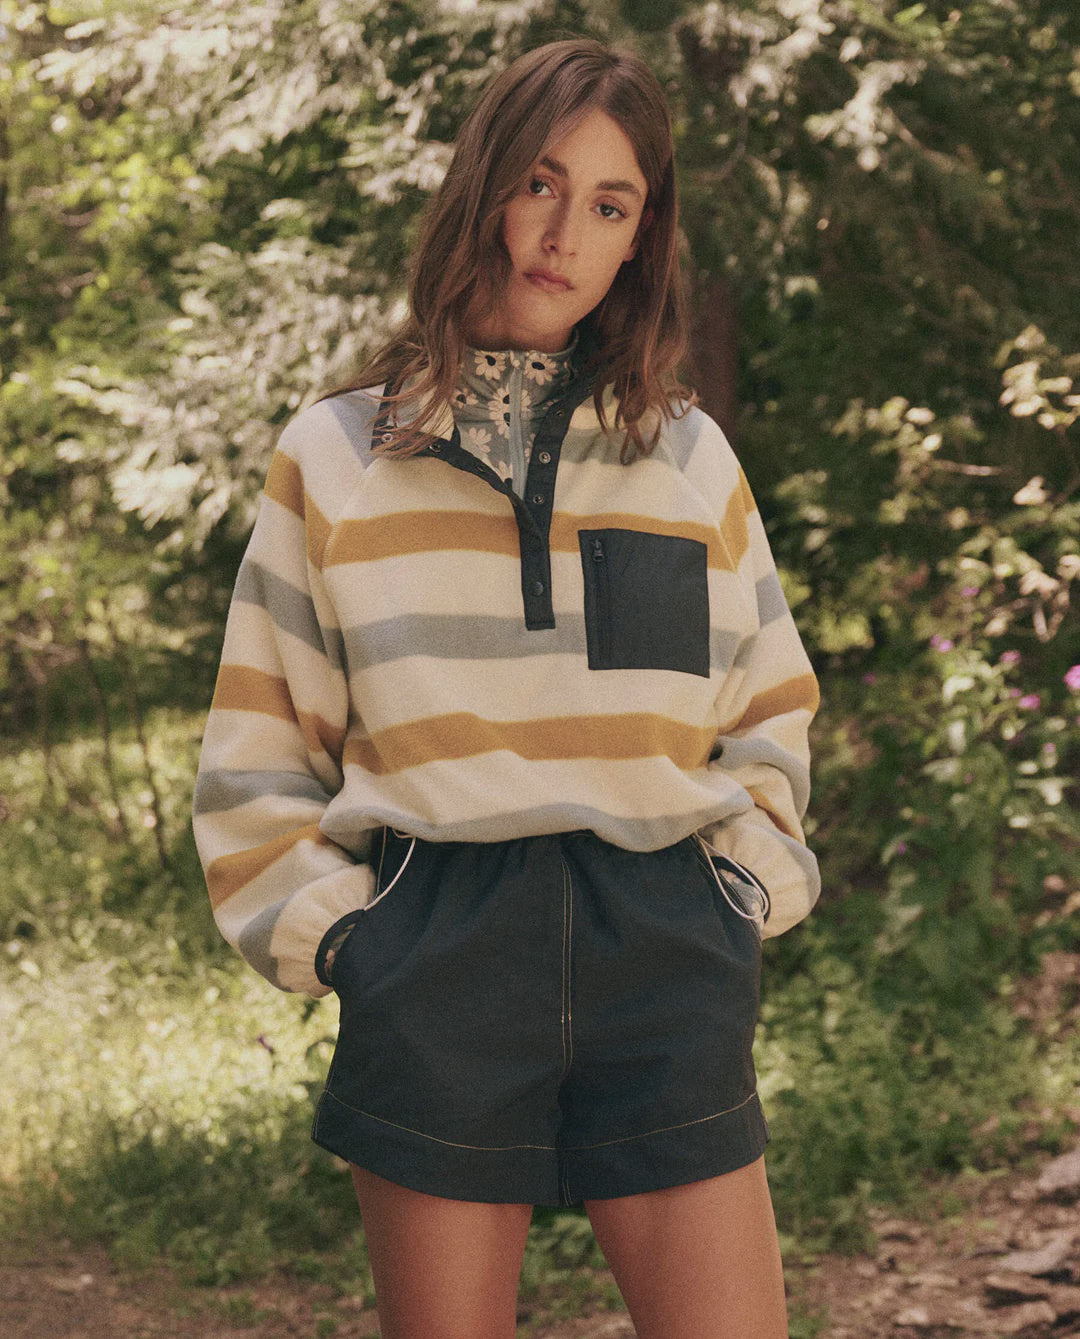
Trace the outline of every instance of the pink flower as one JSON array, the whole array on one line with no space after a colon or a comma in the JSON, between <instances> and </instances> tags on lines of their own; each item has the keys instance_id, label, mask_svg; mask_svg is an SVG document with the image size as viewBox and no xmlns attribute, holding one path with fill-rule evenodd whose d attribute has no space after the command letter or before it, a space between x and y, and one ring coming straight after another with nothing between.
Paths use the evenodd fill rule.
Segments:
<instances>
[{"instance_id":1,"label":"pink flower","mask_svg":"<svg viewBox=\"0 0 1080 1339\"><path fill-rule=\"evenodd\" d=\"M941 634L934 634L930 640L930 645L936 650L940 652L946 652L954 648L954 642Z\"/></svg>"},{"instance_id":2,"label":"pink flower","mask_svg":"<svg viewBox=\"0 0 1080 1339\"><path fill-rule=\"evenodd\" d=\"M1080 663L1069 668L1064 675L1064 681L1067 687L1072 691L1080 691Z\"/></svg>"},{"instance_id":3,"label":"pink flower","mask_svg":"<svg viewBox=\"0 0 1080 1339\"><path fill-rule=\"evenodd\" d=\"M961 590L961 595L966 598L972 598L978 594L980 588L976 586L964 586Z\"/></svg>"},{"instance_id":4,"label":"pink flower","mask_svg":"<svg viewBox=\"0 0 1080 1339\"><path fill-rule=\"evenodd\" d=\"M1020 652L1015 650L1005 650L999 657L999 663L1008 666L1014 665L1020 662L1021 658Z\"/></svg>"},{"instance_id":5,"label":"pink flower","mask_svg":"<svg viewBox=\"0 0 1080 1339\"><path fill-rule=\"evenodd\" d=\"M875 684L877 681L877 675L872 672L868 672L862 676L862 682L865 684Z\"/></svg>"},{"instance_id":6,"label":"pink flower","mask_svg":"<svg viewBox=\"0 0 1080 1339\"><path fill-rule=\"evenodd\" d=\"M902 840L897 842L894 849L896 854L901 855L906 854L909 848L907 842Z\"/></svg>"},{"instance_id":7,"label":"pink flower","mask_svg":"<svg viewBox=\"0 0 1080 1339\"><path fill-rule=\"evenodd\" d=\"M1024 709L1037 709L1041 704L1041 697L1037 694L1028 694L1023 696L1019 699L1018 706Z\"/></svg>"},{"instance_id":8,"label":"pink flower","mask_svg":"<svg viewBox=\"0 0 1080 1339\"><path fill-rule=\"evenodd\" d=\"M1007 692L1007 696L1011 698L1019 698L1021 695L1021 690L1015 687L1010 687Z\"/></svg>"}]
</instances>

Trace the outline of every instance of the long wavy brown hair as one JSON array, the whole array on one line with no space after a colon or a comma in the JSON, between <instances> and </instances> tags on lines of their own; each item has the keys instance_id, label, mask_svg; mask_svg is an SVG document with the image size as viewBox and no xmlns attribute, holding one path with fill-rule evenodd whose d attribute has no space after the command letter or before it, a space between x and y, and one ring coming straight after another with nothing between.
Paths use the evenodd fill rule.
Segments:
<instances>
[{"instance_id":1,"label":"long wavy brown hair","mask_svg":"<svg viewBox=\"0 0 1080 1339\"><path fill-rule=\"evenodd\" d=\"M648 191L636 255L620 268L605 298L586 318L596 412L606 432L605 393L610 386L618 402L613 428L625 432L622 463L652 451L664 419L679 416L696 397L678 379L676 369L687 348L686 309L678 258L678 213L669 107L657 77L637 55L587 38L555 41L523 54L488 84L460 130L446 178L429 203L410 269L409 316L350 382L323 393L319 398L381 385L399 387L397 394L384 396L400 426L372 449L380 455L412 456L431 440L431 427L453 393L467 345L466 328L470 314L485 308L509 276L511 263L501 235L505 207L523 187L538 158L592 110L602 110L618 124L633 145ZM647 442L641 424L648 410L659 413Z\"/></svg>"}]
</instances>

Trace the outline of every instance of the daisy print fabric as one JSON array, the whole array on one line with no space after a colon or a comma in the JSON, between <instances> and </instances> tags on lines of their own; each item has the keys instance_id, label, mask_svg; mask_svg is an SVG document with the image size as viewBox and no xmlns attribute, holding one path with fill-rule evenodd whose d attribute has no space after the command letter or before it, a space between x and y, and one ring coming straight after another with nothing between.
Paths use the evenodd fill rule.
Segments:
<instances>
[{"instance_id":1,"label":"daisy print fabric","mask_svg":"<svg viewBox=\"0 0 1080 1339\"><path fill-rule=\"evenodd\" d=\"M561 356L542 353L534 353L528 355L524 365L524 373L526 380L538 386L544 386L555 380L559 375L562 365L558 360Z\"/></svg>"},{"instance_id":2,"label":"daisy print fabric","mask_svg":"<svg viewBox=\"0 0 1080 1339\"><path fill-rule=\"evenodd\" d=\"M512 476L511 463L497 452L493 452L495 437L487 427L467 427L462 430L461 439L462 444L487 465L505 482Z\"/></svg>"},{"instance_id":3,"label":"daisy print fabric","mask_svg":"<svg viewBox=\"0 0 1080 1339\"><path fill-rule=\"evenodd\" d=\"M505 482L513 479L515 453L521 469L527 469L533 438L549 403L562 393L573 374L572 357L577 341L577 335L567 348L558 352L468 349L451 405L463 445L487 465Z\"/></svg>"},{"instance_id":4,"label":"daisy print fabric","mask_svg":"<svg viewBox=\"0 0 1080 1339\"><path fill-rule=\"evenodd\" d=\"M508 355L506 351L490 352L492 351L473 350L474 370L474 377L491 382L498 382L506 370Z\"/></svg>"}]
</instances>

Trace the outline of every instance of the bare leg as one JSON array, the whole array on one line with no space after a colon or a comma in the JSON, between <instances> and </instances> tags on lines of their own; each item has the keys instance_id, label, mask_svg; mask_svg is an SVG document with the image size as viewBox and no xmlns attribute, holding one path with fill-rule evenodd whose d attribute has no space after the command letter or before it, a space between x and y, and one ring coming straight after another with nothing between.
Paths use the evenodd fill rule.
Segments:
<instances>
[{"instance_id":1,"label":"bare leg","mask_svg":"<svg viewBox=\"0 0 1080 1339\"><path fill-rule=\"evenodd\" d=\"M585 1206L599 1243L629 1309L640 1339L787 1339L788 1330L782 1266L763 1157L752 1164L722 1176L654 1192L611 1199L587 1201Z\"/></svg>"},{"instance_id":2,"label":"bare leg","mask_svg":"<svg viewBox=\"0 0 1080 1339\"><path fill-rule=\"evenodd\" d=\"M533 1206L525 1204L490 1204L446 1199L407 1189L352 1164L351 1168L372 1267L382 1339L512 1339L516 1331L516 1309L519 1277Z\"/></svg>"}]
</instances>

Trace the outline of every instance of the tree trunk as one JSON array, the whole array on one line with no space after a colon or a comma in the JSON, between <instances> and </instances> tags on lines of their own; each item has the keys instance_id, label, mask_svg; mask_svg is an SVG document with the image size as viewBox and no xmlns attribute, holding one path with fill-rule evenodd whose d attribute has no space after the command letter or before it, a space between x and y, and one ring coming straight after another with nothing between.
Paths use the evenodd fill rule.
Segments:
<instances>
[{"instance_id":1,"label":"tree trunk","mask_svg":"<svg viewBox=\"0 0 1080 1339\"><path fill-rule=\"evenodd\" d=\"M734 446L737 413L737 314L734 293L722 276L700 276L692 291L690 316L691 340L688 367L690 380L698 392L701 406L718 423Z\"/></svg>"}]
</instances>

